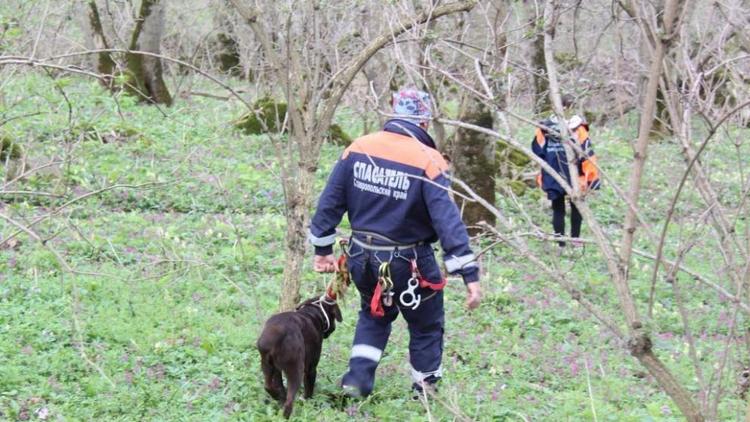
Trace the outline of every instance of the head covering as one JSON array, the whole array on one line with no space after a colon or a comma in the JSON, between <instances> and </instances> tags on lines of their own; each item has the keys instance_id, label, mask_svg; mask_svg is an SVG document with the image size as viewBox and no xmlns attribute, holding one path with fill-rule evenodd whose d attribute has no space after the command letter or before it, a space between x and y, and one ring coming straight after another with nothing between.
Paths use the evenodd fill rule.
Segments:
<instances>
[{"instance_id":1,"label":"head covering","mask_svg":"<svg viewBox=\"0 0 750 422\"><path fill-rule=\"evenodd\" d=\"M572 116L567 122L568 123L568 127L570 130L574 130L583 124L585 124L585 122L580 116L576 115Z\"/></svg>"},{"instance_id":2,"label":"head covering","mask_svg":"<svg viewBox=\"0 0 750 422\"><path fill-rule=\"evenodd\" d=\"M589 125L582 117L578 115L574 115L569 119L564 122L567 124L569 130L573 131L582 125L588 130ZM556 115L552 115L548 118L540 123L556 132L560 132L561 130L558 119Z\"/></svg>"},{"instance_id":3,"label":"head covering","mask_svg":"<svg viewBox=\"0 0 750 422\"><path fill-rule=\"evenodd\" d=\"M416 124L427 123L431 118L431 100L428 93L411 88L401 90L393 95L393 109L394 113L398 119L405 120Z\"/></svg>"}]
</instances>

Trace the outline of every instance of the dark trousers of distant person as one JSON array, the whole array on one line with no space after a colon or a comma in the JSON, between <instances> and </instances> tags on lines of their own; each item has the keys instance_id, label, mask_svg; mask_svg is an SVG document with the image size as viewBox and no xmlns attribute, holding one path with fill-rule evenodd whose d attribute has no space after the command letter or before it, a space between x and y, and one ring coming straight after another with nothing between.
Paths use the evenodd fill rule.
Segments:
<instances>
[{"instance_id":1,"label":"dark trousers of distant person","mask_svg":"<svg viewBox=\"0 0 750 422\"><path fill-rule=\"evenodd\" d=\"M566 197L564 195L552 200L553 217L552 222L554 231L557 236L565 236ZM583 219L578 209L572 202L570 202L571 212L570 218L571 222L571 238L579 238ZM559 246L564 247L566 243L563 241L558 241Z\"/></svg>"}]
</instances>

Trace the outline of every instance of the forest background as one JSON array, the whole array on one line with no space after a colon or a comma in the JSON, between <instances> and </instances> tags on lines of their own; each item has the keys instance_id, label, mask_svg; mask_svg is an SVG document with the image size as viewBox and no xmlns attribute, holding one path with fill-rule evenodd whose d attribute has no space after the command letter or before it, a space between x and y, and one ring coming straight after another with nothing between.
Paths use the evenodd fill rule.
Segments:
<instances>
[{"instance_id":1,"label":"forest background","mask_svg":"<svg viewBox=\"0 0 750 422\"><path fill-rule=\"evenodd\" d=\"M425 402L410 400L404 322L398 322L380 369L376 393L362 401L344 401L336 385L347 364L358 302L352 295L344 305L344 322L324 345L316 397L297 404L293 419L362 420L741 420L747 417L750 382L750 306L749 143L750 8L741 0L336 1L146 0L31 1L9 0L0 3L0 386L0 420L273 420L281 416L263 391L255 340L266 317L322 291L330 278L311 272L311 251L304 241L309 215L334 161L352 138L376 129L388 117L391 92L405 85L429 91L436 100L431 132L453 164L455 198L472 230L474 250L481 254L485 298L478 312L462 309L463 285L453 278L447 287L446 376L439 393ZM588 120L603 182L602 190L583 193L575 183L568 192L585 217L584 248L558 255L551 235L549 203L532 182L542 165L528 150L537 121L562 111L561 94L574 96L574 111Z\"/></svg>"}]
</instances>

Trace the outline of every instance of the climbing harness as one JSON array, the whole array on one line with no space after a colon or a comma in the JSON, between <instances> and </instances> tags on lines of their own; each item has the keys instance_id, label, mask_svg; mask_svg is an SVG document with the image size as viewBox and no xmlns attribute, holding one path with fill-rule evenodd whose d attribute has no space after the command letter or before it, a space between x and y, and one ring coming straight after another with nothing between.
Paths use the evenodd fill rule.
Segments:
<instances>
[{"instance_id":1,"label":"climbing harness","mask_svg":"<svg viewBox=\"0 0 750 422\"><path fill-rule=\"evenodd\" d=\"M351 237L352 243L353 243L363 248L372 251L381 252L394 252L398 250L403 250L412 249L425 243L421 242L394 246L384 245L374 245L361 240L355 237Z\"/></svg>"},{"instance_id":2,"label":"climbing harness","mask_svg":"<svg viewBox=\"0 0 750 422\"><path fill-rule=\"evenodd\" d=\"M391 275L390 263L395 257L410 262L411 276L407 282L406 288L397 296L401 306L415 310L423 303L431 299L441 290L445 287L448 279L444 278L438 283L433 283L422 276L417 265L417 253L416 248L425 244L424 242L402 245L372 245L373 237L390 243L392 240L376 233L360 231L355 231L356 235L365 236L365 241L353 236L351 242L365 250L374 251L374 256L380 263L378 270L378 278L370 302L370 314L374 317L383 317L385 313L385 307L393 306L394 284ZM426 297L417 292L417 288L429 289L433 292ZM388 260L381 260L377 255L386 251L389 255ZM410 249L413 251L413 259L403 255L403 251Z\"/></svg>"}]
</instances>

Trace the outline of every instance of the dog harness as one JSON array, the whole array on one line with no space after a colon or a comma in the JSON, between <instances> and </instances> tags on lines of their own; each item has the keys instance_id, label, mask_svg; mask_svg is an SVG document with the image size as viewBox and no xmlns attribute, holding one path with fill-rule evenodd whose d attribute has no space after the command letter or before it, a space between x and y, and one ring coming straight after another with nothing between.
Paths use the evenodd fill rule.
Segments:
<instances>
[{"instance_id":1,"label":"dog harness","mask_svg":"<svg viewBox=\"0 0 750 422\"><path fill-rule=\"evenodd\" d=\"M324 309L322 304L331 305L335 305L337 301L330 299L326 293L317 300L311 303L318 306L324 318L326 325L324 332L327 332L331 326L330 319Z\"/></svg>"}]
</instances>

